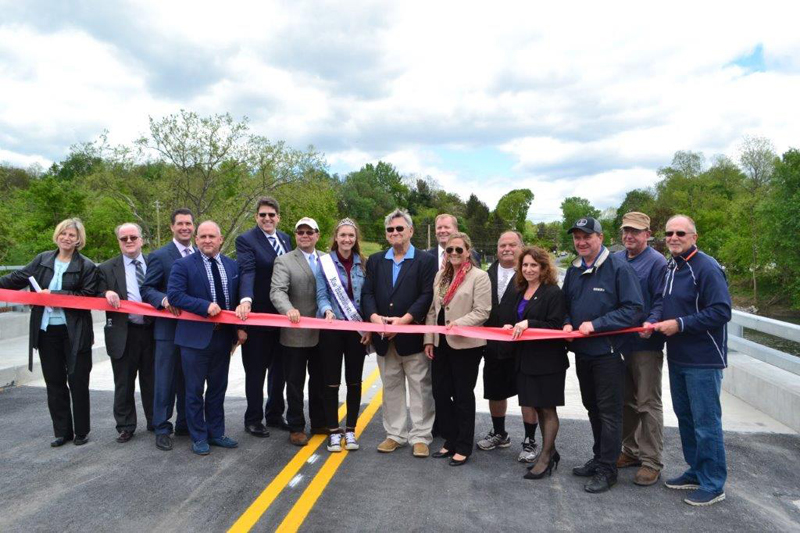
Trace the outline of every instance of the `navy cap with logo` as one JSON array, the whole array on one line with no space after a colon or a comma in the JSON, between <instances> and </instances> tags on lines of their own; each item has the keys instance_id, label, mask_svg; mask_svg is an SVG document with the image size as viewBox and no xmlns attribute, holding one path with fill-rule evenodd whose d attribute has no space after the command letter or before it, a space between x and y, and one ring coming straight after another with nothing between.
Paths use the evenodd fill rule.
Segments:
<instances>
[{"instance_id":1,"label":"navy cap with logo","mask_svg":"<svg viewBox=\"0 0 800 533\"><path fill-rule=\"evenodd\" d=\"M595 218L591 217L585 217L576 221L574 225L568 230L568 233L571 233L577 230L579 230L588 234L595 233L603 233L602 227L600 223Z\"/></svg>"}]
</instances>

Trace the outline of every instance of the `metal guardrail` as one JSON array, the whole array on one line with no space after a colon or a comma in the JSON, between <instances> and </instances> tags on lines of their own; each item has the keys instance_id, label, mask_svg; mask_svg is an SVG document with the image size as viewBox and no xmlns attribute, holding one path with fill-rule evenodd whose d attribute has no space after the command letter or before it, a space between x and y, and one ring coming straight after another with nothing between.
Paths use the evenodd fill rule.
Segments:
<instances>
[{"instance_id":1,"label":"metal guardrail","mask_svg":"<svg viewBox=\"0 0 800 533\"><path fill-rule=\"evenodd\" d=\"M21 269L24 265L9 266L1 265L0 266L0 272L7 271L13 271Z\"/></svg>"},{"instance_id":2,"label":"metal guardrail","mask_svg":"<svg viewBox=\"0 0 800 533\"><path fill-rule=\"evenodd\" d=\"M795 342L800 342L800 325L793 324L734 310L731 321L728 326L728 346L759 360L800 376L800 357L795 356L760 344L744 338L744 328L750 329L770 335Z\"/></svg>"}]
</instances>

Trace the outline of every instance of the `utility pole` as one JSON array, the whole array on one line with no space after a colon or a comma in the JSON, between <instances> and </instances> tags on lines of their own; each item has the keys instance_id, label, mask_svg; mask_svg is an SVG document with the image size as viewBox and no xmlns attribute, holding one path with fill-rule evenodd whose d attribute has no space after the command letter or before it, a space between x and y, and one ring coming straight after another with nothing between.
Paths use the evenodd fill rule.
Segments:
<instances>
[{"instance_id":1,"label":"utility pole","mask_svg":"<svg viewBox=\"0 0 800 533\"><path fill-rule=\"evenodd\" d=\"M430 233L431 225L429 224L427 224L427 249L430 249L431 247L431 238Z\"/></svg>"},{"instance_id":2,"label":"utility pole","mask_svg":"<svg viewBox=\"0 0 800 533\"><path fill-rule=\"evenodd\" d=\"M161 245L160 224L160 202L157 198L154 203L156 209L157 225L157 235L156 239L157 243L157 247Z\"/></svg>"}]
</instances>

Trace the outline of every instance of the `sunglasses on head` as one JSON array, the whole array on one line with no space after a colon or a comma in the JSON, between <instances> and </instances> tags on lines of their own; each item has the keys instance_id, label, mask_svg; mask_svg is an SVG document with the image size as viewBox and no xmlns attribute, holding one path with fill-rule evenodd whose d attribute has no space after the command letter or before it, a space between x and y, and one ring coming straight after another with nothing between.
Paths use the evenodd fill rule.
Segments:
<instances>
[{"instance_id":1,"label":"sunglasses on head","mask_svg":"<svg viewBox=\"0 0 800 533\"><path fill-rule=\"evenodd\" d=\"M446 254L451 254L455 251L456 254L463 254L464 250L464 248L456 246L457 247L450 246L445 249Z\"/></svg>"},{"instance_id":2,"label":"sunglasses on head","mask_svg":"<svg viewBox=\"0 0 800 533\"><path fill-rule=\"evenodd\" d=\"M136 242L139 238L138 236L132 235L130 236L125 236L119 237L119 241L124 242Z\"/></svg>"},{"instance_id":3,"label":"sunglasses on head","mask_svg":"<svg viewBox=\"0 0 800 533\"><path fill-rule=\"evenodd\" d=\"M405 230L405 226L396 226L394 227L386 227L386 232L388 233L392 233L396 231L397 233L401 233Z\"/></svg>"},{"instance_id":4,"label":"sunglasses on head","mask_svg":"<svg viewBox=\"0 0 800 533\"><path fill-rule=\"evenodd\" d=\"M316 232L313 230L296 230L295 233L299 236L313 236Z\"/></svg>"},{"instance_id":5,"label":"sunglasses on head","mask_svg":"<svg viewBox=\"0 0 800 533\"><path fill-rule=\"evenodd\" d=\"M277 215L277 213L273 212L259 212L258 215L261 218L269 217L270 218L275 218Z\"/></svg>"},{"instance_id":6,"label":"sunglasses on head","mask_svg":"<svg viewBox=\"0 0 800 533\"><path fill-rule=\"evenodd\" d=\"M675 235L682 238L686 236L688 232L682 231L665 231L665 236L667 237L671 237Z\"/></svg>"}]
</instances>

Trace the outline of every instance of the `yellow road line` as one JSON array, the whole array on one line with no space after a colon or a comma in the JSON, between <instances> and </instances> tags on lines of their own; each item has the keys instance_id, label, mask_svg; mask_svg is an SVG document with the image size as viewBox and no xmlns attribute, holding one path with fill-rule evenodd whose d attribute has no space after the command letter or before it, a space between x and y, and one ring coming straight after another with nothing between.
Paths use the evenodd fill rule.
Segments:
<instances>
[{"instance_id":1,"label":"yellow road line","mask_svg":"<svg viewBox=\"0 0 800 533\"><path fill-rule=\"evenodd\" d=\"M293 458L272 481L231 527L228 533L239 533L249 531L258 521L274 501L316 450L327 438L323 435L314 435L309 441L308 445L300 449ZM377 367L364 382L362 388L364 397L379 375ZM346 404L342 404L338 410L339 421L346 416Z\"/></svg>"},{"instance_id":2,"label":"yellow road line","mask_svg":"<svg viewBox=\"0 0 800 533\"><path fill-rule=\"evenodd\" d=\"M300 527L343 461L348 457L347 451L340 453L332 454L324 464L275 532L281 533L296 532ZM383 390L380 389L359 418L356 429L356 435L358 438L370 422L381 404Z\"/></svg>"}]
</instances>

